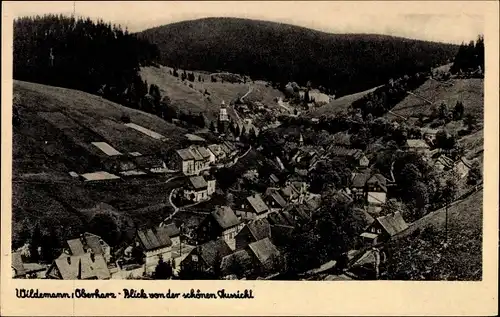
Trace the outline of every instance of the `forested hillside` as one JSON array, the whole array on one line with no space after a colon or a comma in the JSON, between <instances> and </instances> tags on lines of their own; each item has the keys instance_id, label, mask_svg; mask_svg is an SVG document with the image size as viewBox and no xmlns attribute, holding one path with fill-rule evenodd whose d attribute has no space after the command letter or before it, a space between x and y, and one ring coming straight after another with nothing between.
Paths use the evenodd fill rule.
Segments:
<instances>
[{"instance_id":1,"label":"forested hillside","mask_svg":"<svg viewBox=\"0 0 500 317\"><path fill-rule=\"evenodd\" d=\"M98 93L106 98L134 108L141 108L140 104L141 98L148 93L147 83L142 82L137 73L140 66L149 65L154 62L158 55L156 46L138 38L124 30L118 25L112 25L101 20L93 21L89 18L85 19L54 15L41 16L20 18L14 21L13 66L15 79L80 90L94 94Z\"/></svg>"},{"instance_id":2,"label":"forested hillside","mask_svg":"<svg viewBox=\"0 0 500 317\"><path fill-rule=\"evenodd\" d=\"M161 63L180 68L211 71L223 70L282 83L294 81L304 85L310 80L315 87L322 85L330 92L340 96L368 89L386 83L389 79L424 71L453 59L459 47L455 45L422 41L386 36L362 34L330 34L296 26L270 22L231 18L207 18L198 20L180 22L150 29L139 33L140 37L144 38L159 46Z\"/></svg>"}]
</instances>

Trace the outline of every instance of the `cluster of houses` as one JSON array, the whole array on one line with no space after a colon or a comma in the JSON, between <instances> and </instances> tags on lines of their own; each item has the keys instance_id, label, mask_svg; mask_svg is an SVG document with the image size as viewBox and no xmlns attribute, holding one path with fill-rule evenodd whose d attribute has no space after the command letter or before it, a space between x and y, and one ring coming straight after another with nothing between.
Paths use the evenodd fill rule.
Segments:
<instances>
[{"instance_id":1,"label":"cluster of houses","mask_svg":"<svg viewBox=\"0 0 500 317\"><path fill-rule=\"evenodd\" d=\"M210 167L220 163L231 161L237 156L238 150L234 144L227 141L225 141L220 144L211 144L206 147L200 146L191 146L187 148L176 150L172 160L175 169L181 171L185 175L197 175L202 171L209 169Z\"/></svg>"}]
</instances>

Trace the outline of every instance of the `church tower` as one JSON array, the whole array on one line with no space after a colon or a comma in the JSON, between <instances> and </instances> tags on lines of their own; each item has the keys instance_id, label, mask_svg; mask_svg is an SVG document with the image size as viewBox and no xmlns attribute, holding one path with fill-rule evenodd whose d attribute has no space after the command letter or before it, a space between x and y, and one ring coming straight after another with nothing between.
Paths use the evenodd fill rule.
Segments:
<instances>
[{"instance_id":1,"label":"church tower","mask_svg":"<svg viewBox=\"0 0 500 317\"><path fill-rule=\"evenodd\" d=\"M224 102L225 101L222 101L219 114L218 123L218 129L219 133L227 133L229 126L230 123L228 115L226 106Z\"/></svg>"}]
</instances>

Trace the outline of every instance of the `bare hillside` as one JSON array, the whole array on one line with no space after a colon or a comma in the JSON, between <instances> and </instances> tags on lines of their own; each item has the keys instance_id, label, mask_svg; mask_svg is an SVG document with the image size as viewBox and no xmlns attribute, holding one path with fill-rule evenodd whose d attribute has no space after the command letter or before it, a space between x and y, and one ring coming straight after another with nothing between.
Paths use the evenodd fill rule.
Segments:
<instances>
[{"instance_id":1,"label":"bare hillside","mask_svg":"<svg viewBox=\"0 0 500 317\"><path fill-rule=\"evenodd\" d=\"M277 106L275 98L283 96L281 92L269 86L263 81L247 81L247 83L238 83L222 82L220 79L216 82L212 82L210 74L203 72L198 72L194 71L195 81L191 82L187 80L183 82L180 77L176 77L171 74L172 68L163 66L161 67L145 67L141 68L140 74L143 80L146 80L148 84L156 84L160 89L162 96L167 95L171 100L173 106L182 111L196 113L200 112L204 113L209 120L213 120L217 117L222 101L228 104L238 98L244 96L247 101L258 101L270 106ZM234 117L234 113L229 110L229 115ZM199 77L203 80L199 82ZM177 72L181 73L182 69Z\"/></svg>"}]
</instances>

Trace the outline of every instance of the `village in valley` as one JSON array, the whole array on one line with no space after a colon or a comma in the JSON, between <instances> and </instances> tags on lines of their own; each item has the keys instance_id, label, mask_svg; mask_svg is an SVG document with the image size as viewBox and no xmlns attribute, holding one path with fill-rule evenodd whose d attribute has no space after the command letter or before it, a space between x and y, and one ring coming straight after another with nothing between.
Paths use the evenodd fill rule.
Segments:
<instances>
[{"instance_id":1,"label":"village in valley","mask_svg":"<svg viewBox=\"0 0 500 317\"><path fill-rule=\"evenodd\" d=\"M483 37L455 48L449 57L417 72L391 77L365 92L336 96L337 92L310 81L302 82L255 79L226 71L197 71L155 62L140 66L139 76L123 89L101 81L93 94L74 85L63 86L57 77L29 79L28 71L19 66L14 78L13 233L12 272L14 278L76 279L287 280L341 281L352 280L478 279L481 275L480 256L469 262L466 253L481 254L481 237L472 225L464 227L463 219L481 219L482 205L483 106L484 56ZM57 68L62 50L55 44L41 49L47 62L41 69ZM20 39L36 20L20 20L17 25ZM118 29L119 36L130 36Z\"/></svg>"}]
</instances>

